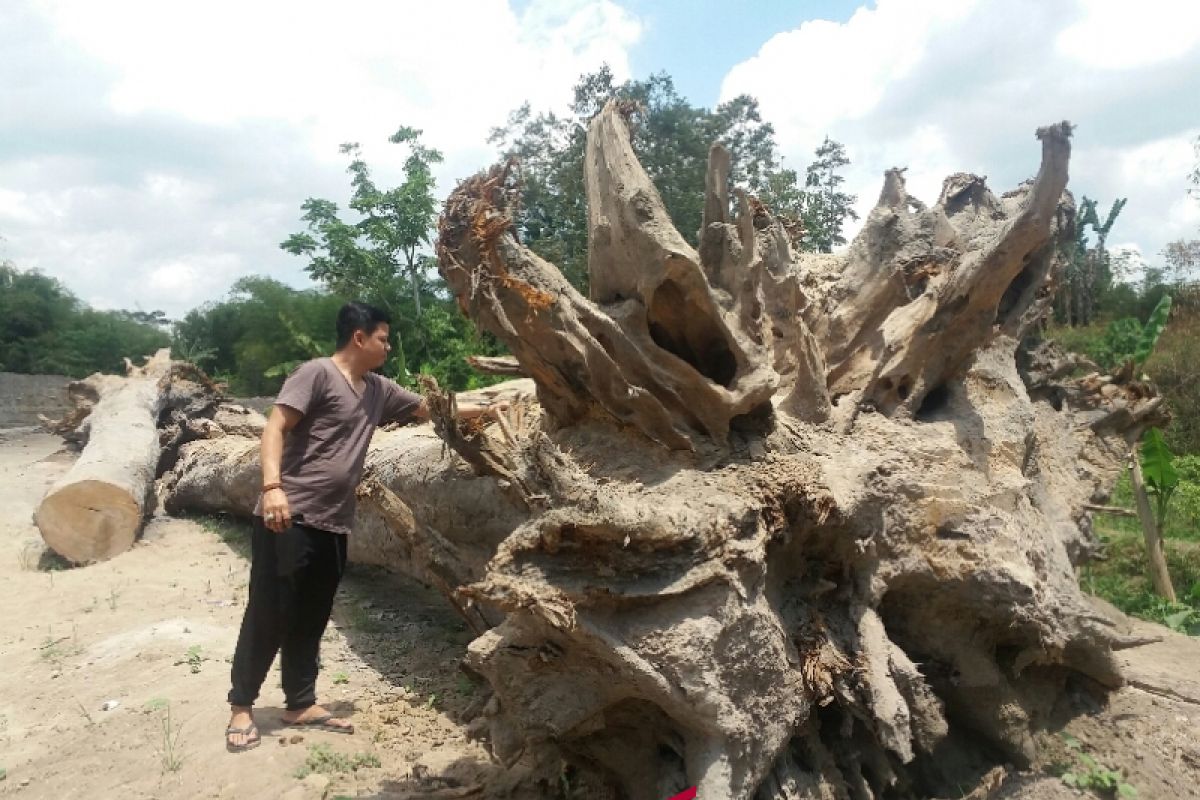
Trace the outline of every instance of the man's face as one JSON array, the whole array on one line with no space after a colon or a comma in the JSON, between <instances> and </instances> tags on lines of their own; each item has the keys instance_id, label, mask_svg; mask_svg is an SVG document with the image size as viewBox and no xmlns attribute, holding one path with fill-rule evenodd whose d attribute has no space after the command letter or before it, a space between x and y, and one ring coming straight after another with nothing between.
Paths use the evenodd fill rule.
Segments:
<instances>
[{"instance_id":1,"label":"man's face","mask_svg":"<svg viewBox=\"0 0 1200 800\"><path fill-rule=\"evenodd\" d=\"M380 323L371 334L360 333L356 334L356 340L361 336L361 346L364 354L371 365L370 369L376 369L384 364L390 351L390 329L388 324Z\"/></svg>"}]
</instances>

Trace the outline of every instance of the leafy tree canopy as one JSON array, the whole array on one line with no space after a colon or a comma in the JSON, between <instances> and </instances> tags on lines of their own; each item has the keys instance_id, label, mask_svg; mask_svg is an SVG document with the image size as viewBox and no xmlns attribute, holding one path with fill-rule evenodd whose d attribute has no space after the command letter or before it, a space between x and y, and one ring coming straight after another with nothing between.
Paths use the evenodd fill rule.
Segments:
<instances>
[{"instance_id":1,"label":"leafy tree canopy","mask_svg":"<svg viewBox=\"0 0 1200 800\"><path fill-rule=\"evenodd\" d=\"M124 371L124 357L138 359L168 345L170 336L162 328L168 322L161 311L100 311L89 308L57 281L36 271L22 271L6 261L0 264L0 371L58 374L79 378L97 371L116 373Z\"/></svg>"}]
</instances>

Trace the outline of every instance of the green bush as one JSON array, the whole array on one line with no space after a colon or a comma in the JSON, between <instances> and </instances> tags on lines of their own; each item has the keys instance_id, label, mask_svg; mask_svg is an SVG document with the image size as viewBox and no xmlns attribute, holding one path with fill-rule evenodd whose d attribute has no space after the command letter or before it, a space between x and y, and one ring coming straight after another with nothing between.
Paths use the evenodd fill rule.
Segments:
<instances>
[{"instance_id":1,"label":"green bush","mask_svg":"<svg viewBox=\"0 0 1200 800\"><path fill-rule=\"evenodd\" d=\"M1147 361L1144 368L1166 401L1172 415L1172 422L1164 431L1169 447L1177 454L1200 454L1200 370L1197 366L1200 362L1200 313L1195 307L1181 303L1177 305L1174 316L1156 345L1154 353Z\"/></svg>"},{"instance_id":2,"label":"green bush","mask_svg":"<svg viewBox=\"0 0 1200 800\"><path fill-rule=\"evenodd\" d=\"M1153 621L1193 635L1200 633L1200 544L1189 541L1168 540L1164 542L1169 571L1180 601L1172 605L1155 594L1148 572L1145 546L1140 534L1115 530L1106 524L1099 531L1106 548L1103 557L1086 565L1081 572L1081 585L1085 590L1106 600L1128 614Z\"/></svg>"},{"instance_id":3,"label":"green bush","mask_svg":"<svg viewBox=\"0 0 1200 800\"><path fill-rule=\"evenodd\" d=\"M1092 357L1104 368L1111 370L1134 357L1143 334L1143 325L1136 319L1127 317L1115 320L1108 325L1100 339L1093 347Z\"/></svg>"},{"instance_id":4,"label":"green bush","mask_svg":"<svg viewBox=\"0 0 1200 800\"><path fill-rule=\"evenodd\" d=\"M1173 502L1174 521L1179 529L1176 536L1200 541L1200 456L1196 455L1177 456L1173 463L1180 479Z\"/></svg>"}]
</instances>

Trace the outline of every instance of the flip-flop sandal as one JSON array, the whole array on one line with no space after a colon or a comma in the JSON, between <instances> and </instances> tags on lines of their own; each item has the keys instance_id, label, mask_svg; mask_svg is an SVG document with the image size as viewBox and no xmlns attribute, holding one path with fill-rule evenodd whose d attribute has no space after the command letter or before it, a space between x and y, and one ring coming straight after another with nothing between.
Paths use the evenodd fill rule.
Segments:
<instances>
[{"instance_id":1,"label":"flip-flop sandal","mask_svg":"<svg viewBox=\"0 0 1200 800\"><path fill-rule=\"evenodd\" d=\"M227 751L234 753L247 751L253 749L261 744L261 737L255 724L243 728L227 727L225 734ZM233 743L228 739L232 735L236 735L253 736L244 743L239 745Z\"/></svg>"},{"instance_id":2,"label":"flip-flop sandal","mask_svg":"<svg viewBox=\"0 0 1200 800\"><path fill-rule=\"evenodd\" d=\"M306 720L299 720L294 722L286 723L287 727L306 728L318 728L330 732L342 734L354 734L354 726L350 723L340 724L330 724L332 720L337 719L333 714L327 714Z\"/></svg>"}]
</instances>

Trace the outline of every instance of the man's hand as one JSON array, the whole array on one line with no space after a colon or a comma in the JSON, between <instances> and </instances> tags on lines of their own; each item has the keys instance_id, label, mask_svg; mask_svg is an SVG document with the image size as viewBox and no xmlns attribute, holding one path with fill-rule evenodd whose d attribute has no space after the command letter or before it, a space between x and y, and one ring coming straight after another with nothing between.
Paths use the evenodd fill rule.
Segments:
<instances>
[{"instance_id":1,"label":"man's hand","mask_svg":"<svg viewBox=\"0 0 1200 800\"><path fill-rule=\"evenodd\" d=\"M263 494L263 516L265 527L279 534L290 527L292 522L290 508L286 494L280 487L269 490Z\"/></svg>"}]
</instances>

